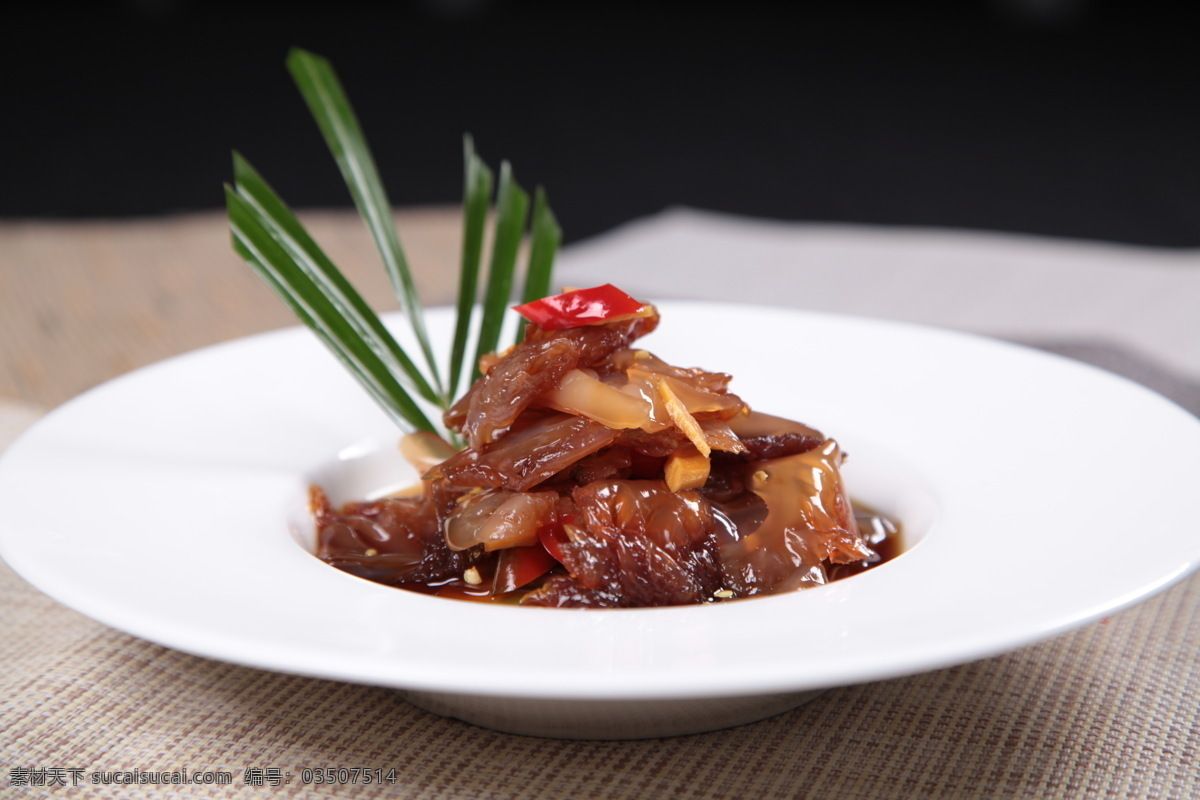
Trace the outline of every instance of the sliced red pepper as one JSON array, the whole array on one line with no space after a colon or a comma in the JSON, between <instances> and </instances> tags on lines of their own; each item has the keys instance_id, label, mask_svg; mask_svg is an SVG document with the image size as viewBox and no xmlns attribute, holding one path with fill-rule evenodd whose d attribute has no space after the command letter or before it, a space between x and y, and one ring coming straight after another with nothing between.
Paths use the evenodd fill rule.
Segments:
<instances>
[{"instance_id":1,"label":"sliced red pepper","mask_svg":"<svg viewBox=\"0 0 1200 800\"><path fill-rule=\"evenodd\" d=\"M559 524L543 525L538 529L538 537L543 548L558 562L562 563L562 557L560 545L569 541L568 537L562 527L562 523L569 523L573 521L573 515L567 515L567 519L559 520Z\"/></svg>"},{"instance_id":2,"label":"sliced red pepper","mask_svg":"<svg viewBox=\"0 0 1200 800\"><path fill-rule=\"evenodd\" d=\"M547 572L557 563L541 544L529 546L508 548L500 551L494 578L492 594L501 594L512 591L526 585Z\"/></svg>"},{"instance_id":3,"label":"sliced red pepper","mask_svg":"<svg viewBox=\"0 0 1200 800\"><path fill-rule=\"evenodd\" d=\"M637 315L645 310L646 305L611 284L562 293L514 307L516 311L545 330L557 330L601 323L617 318Z\"/></svg>"}]
</instances>

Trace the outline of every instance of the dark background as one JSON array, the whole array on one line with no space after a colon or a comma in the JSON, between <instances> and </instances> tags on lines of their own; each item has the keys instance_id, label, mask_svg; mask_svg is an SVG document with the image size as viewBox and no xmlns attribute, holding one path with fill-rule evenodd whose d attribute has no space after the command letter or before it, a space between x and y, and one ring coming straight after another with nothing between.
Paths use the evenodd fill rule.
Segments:
<instances>
[{"instance_id":1,"label":"dark background","mask_svg":"<svg viewBox=\"0 0 1200 800\"><path fill-rule=\"evenodd\" d=\"M545 184L570 242L674 204L786 219L964 227L1170 246L1200 246L1199 44L1182 4L1080 0L989 0L797 3L459 0L222 3L198 0L30 4L9 12L5 26L0 217L71 217L150 215L220 207L232 148L240 149L295 207L348 205L338 174L282 64L289 45L300 45L331 57L354 100L395 205L457 202L461 184L461 135L469 130L489 164L508 157L523 185Z\"/></svg>"}]
</instances>

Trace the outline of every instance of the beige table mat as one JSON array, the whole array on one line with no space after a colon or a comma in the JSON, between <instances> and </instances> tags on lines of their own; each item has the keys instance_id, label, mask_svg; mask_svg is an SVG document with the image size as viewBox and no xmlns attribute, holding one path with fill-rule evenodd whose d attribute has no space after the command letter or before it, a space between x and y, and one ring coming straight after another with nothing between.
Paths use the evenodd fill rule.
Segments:
<instances>
[{"instance_id":1,"label":"beige table mat","mask_svg":"<svg viewBox=\"0 0 1200 800\"><path fill-rule=\"evenodd\" d=\"M542 740L495 733L418 711L389 690L273 674L178 653L106 628L50 600L0 565L0 797L212 797L601 798L1190 798L1200 796L1200 581L1196 576L1134 609L1046 643L980 662L912 677L833 690L801 709L742 728L676 739L597 743ZM116 373L182 350L288 322L226 252L223 228L215 216L113 224L0 226L0 429L7 438L44 409ZM1130 372L1189 405L1196 383L1125 352L1066 341L1055 347ZM197 787L69 785L118 770L227 770L230 785ZM432 231L428 252L455 254L452 214L416 211L400 218L413 262L418 262L415 230ZM318 766L395 770L395 784L300 786L301 770ZM368 246L341 214L313 218L350 255L374 270ZM244 781L276 777L291 784L255 786ZM12 785L61 778L68 786ZM367 292L379 303L388 291L381 283Z\"/></svg>"},{"instance_id":2,"label":"beige table mat","mask_svg":"<svg viewBox=\"0 0 1200 800\"><path fill-rule=\"evenodd\" d=\"M201 214L160 220L0 223L0 396L52 407L101 382L141 366L209 344L294 324L294 318L231 251L228 231L219 214ZM397 221L423 297L431 304L452 302L457 286L459 218L454 210L434 209L404 212ZM304 215L307 226L371 304L382 310L395 308L388 281L363 226L350 214L335 212Z\"/></svg>"}]
</instances>

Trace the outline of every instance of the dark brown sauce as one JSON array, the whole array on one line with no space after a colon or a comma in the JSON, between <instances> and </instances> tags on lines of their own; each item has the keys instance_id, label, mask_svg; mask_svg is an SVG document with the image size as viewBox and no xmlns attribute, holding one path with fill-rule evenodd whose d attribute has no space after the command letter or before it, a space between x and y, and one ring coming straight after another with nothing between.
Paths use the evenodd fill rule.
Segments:
<instances>
[{"instance_id":1,"label":"dark brown sauce","mask_svg":"<svg viewBox=\"0 0 1200 800\"><path fill-rule=\"evenodd\" d=\"M496 560L485 558L474 565L479 577L479 583L469 583L461 577L448 578L426 582L410 581L395 583L380 581L406 591L461 601L519 605L523 598L557 576L566 575L566 570L560 565L528 585L513 591L498 593L492 591L495 579ZM904 551L903 529L899 522L884 515L877 510L856 500L853 505L860 534L865 542L875 552L875 557L859 562L845 564L823 563L827 582L832 583L859 575L894 559ZM711 596L704 602L727 602L731 600L748 598Z\"/></svg>"},{"instance_id":2,"label":"dark brown sauce","mask_svg":"<svg viewBox=\"0 0 1200 800\"><path fill-rule=\"evenodd\" d=\"M903 530L899 522L858 501L853 501L860 534L879 558L850 564L830 564L826 566L826 573L830 583L858 575L892 560L903 552Z\"/></svg>"}]
</instances>

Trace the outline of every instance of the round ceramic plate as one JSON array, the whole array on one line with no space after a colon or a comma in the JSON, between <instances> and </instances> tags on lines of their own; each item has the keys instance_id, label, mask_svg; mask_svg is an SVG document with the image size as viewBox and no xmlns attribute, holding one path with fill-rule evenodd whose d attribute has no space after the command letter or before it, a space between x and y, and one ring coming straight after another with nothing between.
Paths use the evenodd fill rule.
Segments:
<instances>
[{"instance_id":1,"label":"round ceramic plate","mask_svg":"<svg viewBox=\"0 0 1200 800\"><path fill-rule=\"evenodd\" d=\"M614 737L688 732L748 721L796 704L815 690L958 664L1041 640L1135 603L1179 580L1200 563L1192 495L1200 480L1200 420L1138 385L1078 363L990 340L900 324L743 306L667 302L661 328L642 344L673 363L731 372L735 391L757 409L805 421L839 440L850 455L845 474L851 494L902 521L907 552L871 572L831 585L793 594L696 607L597 611L490 606L405 593L341 573L312 557L303 499L309 482L321 482L340 501L413 480L394 452L397 432L306 331L290 330L229 343L166 361L95 389L53 412L12 445L0 462L0 554L45 593L105 624L168 647L254 667L399 688L420 705L487 725L525 733ZM434 312L430 321L435 342L449 339L450 316Z\"/></svg>"}]
</instances>

